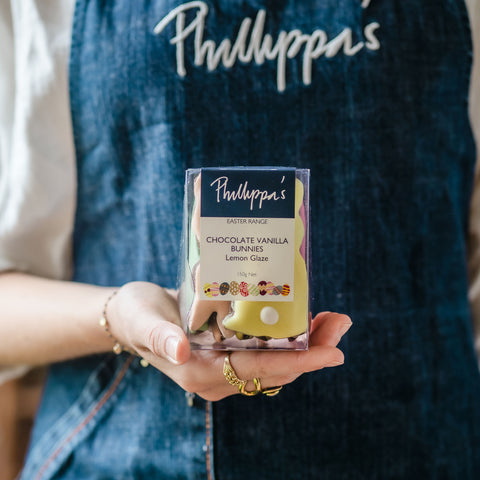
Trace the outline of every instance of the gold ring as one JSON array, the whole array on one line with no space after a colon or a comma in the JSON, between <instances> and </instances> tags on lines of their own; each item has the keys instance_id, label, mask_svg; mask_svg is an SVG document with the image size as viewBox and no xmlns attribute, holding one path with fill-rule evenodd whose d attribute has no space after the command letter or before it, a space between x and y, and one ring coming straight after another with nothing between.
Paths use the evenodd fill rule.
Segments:
<instances>
[{"instance_id":1,"label":"gold ring","mask_svg":"<svg viewBox=\"0 0 480 480\"><path fill-rule=\"evenodd\" d=\"M262 391L260 381L261 380L257 378L253 378L253 381L255 386L255 390L249 391L248 392L245 388L247 382L246 381L243 385L239 386L239 389L240 393L246 396L254 396L261 392Z\"/></svg>"},{"instance_id":2,"label":"gold ring","mask_svg":"<svg viewBox=\"0 0 480 480\"><path fill-rule=\"evenodd\" d=\"M277 395L283 387L284 386L279 386L275 387L272 387L261 390L261 394L262 393L267 396L271 397Z\"/></svg>"},{"instance_id":3,"label":"gold ring","mask_svg":"<svg viewBox=\"0 0 480 480\"><path fill-rule=\"evenodd\" d=\"M240 393L247 396L252 396L256 395L261 392L261 386L259 378L254 378L253 381L255 386L255 390L249 391L245 389L247 381L239 379L230 362L230 357L231 353L229 353L225 356L223 368L223 373L228 383L239 388Z\"/></svg>"},{"instance_id":4,"label":"gold ring","mask_svg":"<svg viewBox=\"0 0 480 480\"><path fill-rule=\"evenodd\" d=\"M278 394L282 388L282 386L273 387L262 389L260 379L256 377L252 379L256 389L250 391L246 390L247 381L239 379L230 362L230 357L231 353L229 353L225 356L223 368L223 373L228 383L239 388L240 393L246 396L254 396L260 393L270 397Z\"/></svg>"}]
</instances>

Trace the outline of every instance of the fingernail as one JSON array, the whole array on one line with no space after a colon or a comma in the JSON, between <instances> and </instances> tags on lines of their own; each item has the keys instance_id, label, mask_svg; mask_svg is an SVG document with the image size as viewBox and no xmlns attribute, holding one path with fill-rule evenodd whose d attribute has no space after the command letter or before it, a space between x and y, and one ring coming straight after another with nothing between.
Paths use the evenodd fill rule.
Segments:
<instances>
[{"instance_id":1,"label":"fingernail","mask_svg":"<svg viewBox=\"0 0 480 480\"><path fill-rule=\"evenodd\" d=\"M349 330L352 325L352 322L348 323L343 324L339 327L338 334L341 337Z\"/></svg>"},{"instance_id":2,"label":"fingernail","mask_svg":"<svg viewBox=\"0 0 480 480\"><path fill-rule=\"evenodd\" d=\"M177 352L178 346L180 341L178 337L173 336L169 336L165 341L165 353L168 360L175 364L177 364Z\"/></svg>"}]
</instances>

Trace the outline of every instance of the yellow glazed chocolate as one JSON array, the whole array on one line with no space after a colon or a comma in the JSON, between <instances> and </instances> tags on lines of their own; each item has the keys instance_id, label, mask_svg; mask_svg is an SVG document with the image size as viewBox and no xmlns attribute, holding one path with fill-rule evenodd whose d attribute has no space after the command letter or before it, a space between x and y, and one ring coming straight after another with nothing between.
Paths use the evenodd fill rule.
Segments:
<instances>
[{"instance_id":1,"label":"yellow glazed chocolate","mask_svg":"<svg viewBox=\"0 0 480 480\"><path fill-rule=\"evenodd\" d=\"M295 187L295 239L294 274L295 289L293 301L285 302L264 302L243 300L232 302L233 314L224 319L223 324L227 329L246 335L260 337L283 338L295 337L305 332L307 328L308 310L308 278L305 261L300 252L301 247L305 234L305 228L300 213L304 195L304 190L302 182L296 178ZM281 287L284 293L289 287L285 285ZM273 295L273 289L270 285L268 289Z\"/></svg>"}]
</instances>

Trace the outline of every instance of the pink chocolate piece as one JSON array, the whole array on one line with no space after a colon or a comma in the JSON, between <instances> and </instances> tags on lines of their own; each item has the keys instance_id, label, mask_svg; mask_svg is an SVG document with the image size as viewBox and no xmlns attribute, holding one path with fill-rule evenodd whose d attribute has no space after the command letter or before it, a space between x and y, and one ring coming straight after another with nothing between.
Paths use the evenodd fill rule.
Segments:
<instances>
[{"instance_id":1,"label":"pink chocolate piece","mask_svg":"<svg viewBox=\"0 0 480 480\"><path fill-rule=\"evenodd\" d=\"M217 323L220 330L224 338L230 338L234 336L235 332L234 331L227 328L223 325L223 320L226 316L225 314L220 320L217 314ZM232 314L230 308L228 314Z\"/></svg>"},{"instance_id":2,"label":"pink chocolate piece","mask_svg":"<svg viewBox=\"0 0 480 480\"><path fill-rule=\"evenodd\" d=\"M191 331L195 331L202 327L208 320L215 311L217 315L217 323L222 333L225 338L233 336L235 333L227 329L223 325L223 319L230 313L231 301L221 301L200 299L199 296L202 291L202 285L200 285L200 268L198 264L194 270L194 281L195 295L193 303L190 310L188 321L189 327ZM198 242L200 242L201 190L201 175L198 175L194 182L194 189L195 203L193 208L191 224L193 232Z\"/></svg>"},{"instance_id":3,"label":"pink chocolate piece","mask_svg":"<svg viewBox=\"0 0 480 480\"><path fill-rule=\"evenodd\" d=\"M231 301L203 300L199 298L199 295L202 290L202 286L199 284L200 280L200 267L198 266L194 269L195 285L195 297L189 314L188 323L191 331L195 331L201 328L215 311L217 314L217 322L225 337L234 335L233 334L229 335L222 323L223 320L230 312Z\"/></svg>"}]
</instances>

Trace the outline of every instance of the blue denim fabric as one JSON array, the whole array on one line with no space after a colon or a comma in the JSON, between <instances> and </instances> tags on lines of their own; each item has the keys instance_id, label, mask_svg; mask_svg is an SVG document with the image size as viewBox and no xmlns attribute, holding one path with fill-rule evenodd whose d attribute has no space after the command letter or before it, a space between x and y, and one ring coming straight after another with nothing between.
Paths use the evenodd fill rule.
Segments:
<instances>
[{"instance_id":1,"label":"blue denim fabric","mask_svg":"<svg viewBox=\"0 0 480 480\"><path fill-rule=\"evenodd\" d=\"M185 77L178 74L174 20L156 35L153 29L181 1L79 1L75 13L70 73L72 114L78 163L78 204L74 238L75 280L104 285L118 285L131 280L146 280L175 287L180 238L184 170L189 167L239 165L280 165L310 168L314 310L346 311L353 317L354 326L340 345L346 355L346 366L303 376L274 398L233 397L212 405L197 399L190 409L180 388L153 368L142 369L128 357L95 357L52 366L22 479L181 479L207 478L207 454L218 480L247 478L264 479L476 479L480 470L480 380L473 348L467 292L465 240L475 152L467 115L471 42L464 0L373 0L363 9L360 0L211 0L205 23L204 39L235 38L245 17L255 18L259 9L266 10L265 30L276 40L279 32L300 29L305 35L322 28L330 41L350 27L353 46L366 42L354 56L332 51L312 61L311 83L306 82L302 51L287 60L284 89L279 89L277 61L235 63L231 68L195 65L193 36L185 40ZM379 49L367 48L366 27L376 21ZM214 452L210 447L209 423L213 428ZM197 11L187 13L186 24L192 21Z\"/></svg>"}]
</instances>

